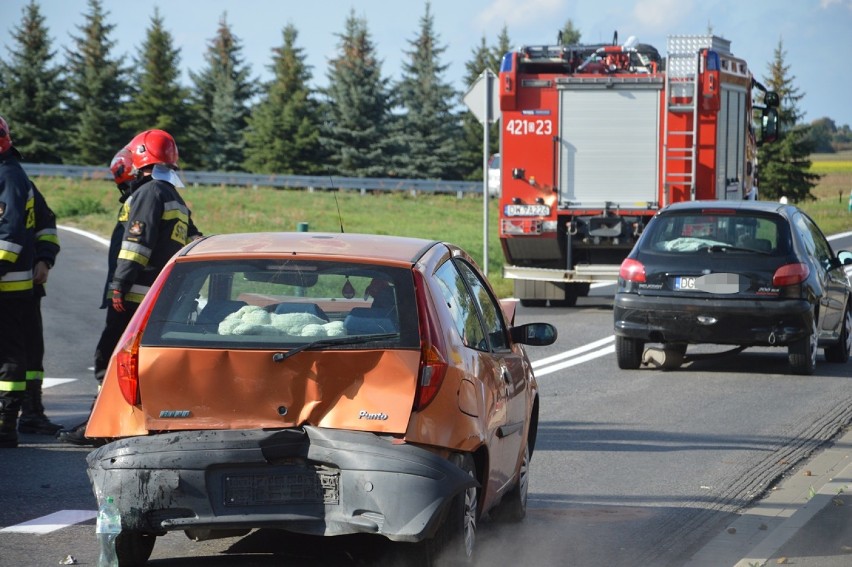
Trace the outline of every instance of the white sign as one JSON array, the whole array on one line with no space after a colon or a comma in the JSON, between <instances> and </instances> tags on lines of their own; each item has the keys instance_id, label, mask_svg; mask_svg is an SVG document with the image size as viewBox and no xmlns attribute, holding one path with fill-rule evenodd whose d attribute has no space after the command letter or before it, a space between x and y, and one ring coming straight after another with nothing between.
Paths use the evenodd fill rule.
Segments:
<instances>
[{"instance_id":1,"label":"white sign","mask_svg":"<svg viewBox=\"0 0 852 567\"><path fill-rule=\"evenodd\" d=\"M482 124L495 122L500 118L499 99L498 90L496 84L497 76L491 71L486 69L474 82L463 98L463 102Z\"/></svg>"}]
</instances>

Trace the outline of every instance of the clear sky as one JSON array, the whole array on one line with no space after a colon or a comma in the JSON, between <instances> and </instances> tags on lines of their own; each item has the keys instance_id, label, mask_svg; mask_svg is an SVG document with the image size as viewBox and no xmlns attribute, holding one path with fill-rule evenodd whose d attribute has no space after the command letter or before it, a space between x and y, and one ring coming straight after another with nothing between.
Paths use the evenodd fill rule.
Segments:
<instances>
[{"instance_id":1,"label":"clear sky","mask_svg":"<svg viewBox=\"0 0 852 567\"><path fill-rule=\"evenodd\" d=\"M667 35L714 33L730 41L733 54L746 60L759 81L765 78L776 49L782 41L789 74L804 97L798 104L807 121L829 116L839 126L852 123L852 71L848 63L852 55L852 0L431 0L431 6L439 42L446 47L442 61L449 66L444 78L460 91L468 90L462 83L466 64L482 37L492 46L504 24L514 45L553 43L561 26L570 18L586 42L609 42L617 29L621 42L632 35L665 53ZM103 0L108 22L117 25L110 39L117 41L113 56L126 56L129 63L142 44L154 10L157 5L181 55L182 69L202 70L204 54L224 15L242 44L244 58L256 78L268 80L272 48L282 45L282 29L290 22L299 30L298 45L304 49L313 72L315 86L326 85L327 60L336 56L339 38L351 9L366 20L386 77L397 80L406 54L419 30L419 22L424 13L425 0L183 0L136 2L125 0ZM88 8L87 0L37 0L56 48L69 46L71 34L78 35ZM11 46L10 30L19 25L27 0L0 0L0 53L6 54Z\"/></svg>"}]
</instances>

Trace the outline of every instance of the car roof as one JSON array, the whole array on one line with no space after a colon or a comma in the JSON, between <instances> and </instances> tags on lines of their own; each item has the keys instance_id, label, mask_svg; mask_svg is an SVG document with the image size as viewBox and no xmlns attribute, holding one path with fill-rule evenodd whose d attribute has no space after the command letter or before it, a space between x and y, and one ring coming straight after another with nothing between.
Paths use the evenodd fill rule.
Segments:
<instances>
[{"instance_id":1,"label":"car roof","mask_svg":"<svg viewBox=\"0 0 852 567\"><path fill-rule=\"evenodd\" d=\"M731 200L697 200L695 201L685 201L671 204L660 211L660 214L671 212L682 212L698 210L709 208L718 209L732 209L738 212L746 212L750 211L767 213L788 214L797 208L792 205L771 201Z\"/></svg>"},{"instance_id":2,"label":"car roof","mask_svg":"<svg viewBox=\"0 0 852 567\"><path fill-rule=\"evenodd\" d=\"M192 243L179 254L185 258L201 259L198 257L242 257L274 254L297 254L352 258L380 262L397 262L413 264L430 248L436 245L439 241L416 238L384 235L345 233L271 232L221 234L205 237Z\"/></svg>"}]
</instances>

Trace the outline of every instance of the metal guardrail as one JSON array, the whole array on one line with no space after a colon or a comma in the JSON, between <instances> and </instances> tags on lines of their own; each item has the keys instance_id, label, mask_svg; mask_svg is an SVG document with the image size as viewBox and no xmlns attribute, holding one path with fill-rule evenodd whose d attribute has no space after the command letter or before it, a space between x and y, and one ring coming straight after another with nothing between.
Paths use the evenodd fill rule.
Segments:
<instances>
[{"instance_id":1,"label":"metal guardrail","mask_svg":"<svg viewBox=\"0 0 852 567\"><path fill-rule=\"evenodd\" d=\"M469 193L482 195L482 182L384 178L366 178L323 176L250 174L237 172L217 172L185 171L181 170L180 175L186 185L293 188L313 189L336 189L359 190L363 193L370 191L402 191L432 193L456 193L458 197ZM29 176L61 177L83 179L111 180L109 169L105 167L26 163L21 164Z\"/></svg>"}]
</instances>

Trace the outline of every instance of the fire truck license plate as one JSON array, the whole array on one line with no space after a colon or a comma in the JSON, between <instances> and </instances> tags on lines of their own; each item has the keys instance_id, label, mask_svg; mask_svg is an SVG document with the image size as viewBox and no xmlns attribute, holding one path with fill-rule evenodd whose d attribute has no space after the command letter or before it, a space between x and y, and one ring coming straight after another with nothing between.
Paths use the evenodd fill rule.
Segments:
<instances>
[{"instance_id":1,"label":"fire truck license plate","mask_svg":"<svg viewBox=\"0 0 852 567\"><path fill-rule=\"evenodd\" d=\"M550 216L550 207L546 205L506 205L504 211L505 216L509 217L518 216Z\"/></svg>"}]
</instances>

